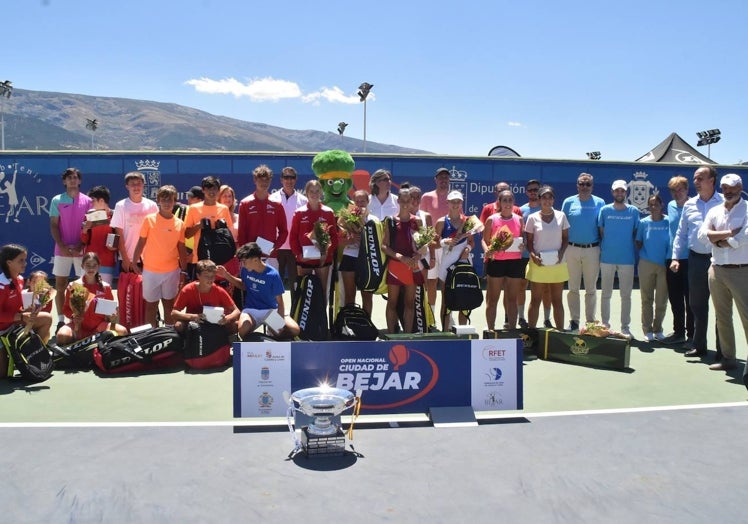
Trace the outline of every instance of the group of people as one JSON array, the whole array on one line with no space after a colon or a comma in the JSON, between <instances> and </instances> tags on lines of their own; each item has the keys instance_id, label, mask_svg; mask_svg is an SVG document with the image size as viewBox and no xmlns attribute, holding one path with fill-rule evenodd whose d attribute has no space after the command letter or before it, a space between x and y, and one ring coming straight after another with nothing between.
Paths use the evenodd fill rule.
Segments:
<instances>
[{"instance_id":1,"label":"group of people","mask_svg":"<svg viewBox=\"0 0 748 524\"><path fill-rule=\"evenodd\" d=\"M384 222L381 248L387 259L387 331L412 330L418 286L423 286L427 304L434 312L439 288L443 291L448 267L458 260L470 261L476 240L482 245L486 283L486 326L490 330L537 326L542 305L545 327L565 328L563 289L568 285L569 330L579 330L581 320L581 291L584 286L584 320L610 326L611 301L616 275L621 297L620 333L631 337L631 295L637 258L642 304L641 325L645 340L689 345L687 356L705 356L710 290L713 298L721 359L712 369L731 369L736 365L731 303L736 303L744 327L748 329L748 279L748 242L746 236L746 203L741 199L742 179L733 173L722 177L718 194L716 169L701 166L692 176L697 195L688 198L689 180L679 175L667 183L673 199L666 206L659 194L649 196L647 218L626 201L627 183L617 179L611 186L611 204L593 194L594 176L584 172L577 177L577 194L566 198L557 210L554 188L532 179L525 184L526 203L519 207L507 182L495 185L495 201L485 205L479 219L464 216L464 195L450 188L450 171L441 167L434 175L435 189L424 193L419 187L403 182L395 196L391 172L381 169L372 174L368 190L354 191L353 202L363 220ZM61 174L65 191L53 198L50 207L50 232L55 243L53 271L55 288L44 293L57 304L57 343L66 343L107 328L122 334L134 326L119 324L117 316L95 312L96 300L113 300L111 285L115 272L141 275L146 322L156 327L160 303L166 322L184 330L185 323L205 321L204 306L224 308L219 323L244 338L276 312L284 321L272 331L279 337L295 337L300 329L283 303L284 281L292 288L297 276L314 272L327 290L333 266L341 271L342 305L356 302L356 278L360 234L345 228L342 218L324 203L320 180L307 181L302 193L296 189L297 171L291 166L281 170L281 188L271 194L272 170L263 164L253 171L254 192L237 203L235 190L211 175L187 192L187 205L178 202L178 189L168 184L158 189L155 202L144 196L145 180L142 172L129 172L123 177L128 196L110 209L110 190L97 185L86 194L81 192L82 173L73 167ZM15 324L30 324L45 341L52 333L51 303L30 306L21 303L27 252L21 245L9 244L0 248L0 330ZM228 228L237 248L230 260L216 262L200 256L200 237L205 228ZM669 299L673 316L673 332L666 337L662 326ZM417 247L415 238L432 227L435 237L427 246ZM372 291L360 291L363 308L372 315ZM440 311L444 331L455 321L445 310L443 297ZM82 286L87 307L73 306L71 300ZM597 307L597 277L602 287L599 317ZM501 294L505 318L496 320ZM327 242L320 243L319 227L327 234ZM527 310L525 297L529 282L530 298ZM80 278L70 284L71 270Z\"/></svg>"}]
</instances>

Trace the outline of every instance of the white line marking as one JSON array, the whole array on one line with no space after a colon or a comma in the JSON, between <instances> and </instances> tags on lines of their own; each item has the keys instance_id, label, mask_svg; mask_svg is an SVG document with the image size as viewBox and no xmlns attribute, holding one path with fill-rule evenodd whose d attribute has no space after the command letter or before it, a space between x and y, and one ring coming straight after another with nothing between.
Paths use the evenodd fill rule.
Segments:
<instances>
[{"instance_id":1,"label":"white line marking","mask_svg":"<svg viewBox=\"0 0 748 524\"><path fill-rule=\"evenodd\" d=\"M260 427L286 426L286 417L272 417L265 419L241 419L218 421L114 422L16 422L0 423L0 429L27 428L31 429L44 428L112 428L135 427ZM523 418L529 419L545 417L618 414L705 409L740 407L748 407L748 402L717 403L626 408L529 413L514 411L509 413L489 412L476 412L476 419L481 420ZM361 415L357 424L389 422L396 424L404 420L395 415L390 419L378 414L367 420L367 415ZM422 416L411 415L405 417L405 421L424 422L430 422L427 415Z\"/></svg>"}]
</instances>

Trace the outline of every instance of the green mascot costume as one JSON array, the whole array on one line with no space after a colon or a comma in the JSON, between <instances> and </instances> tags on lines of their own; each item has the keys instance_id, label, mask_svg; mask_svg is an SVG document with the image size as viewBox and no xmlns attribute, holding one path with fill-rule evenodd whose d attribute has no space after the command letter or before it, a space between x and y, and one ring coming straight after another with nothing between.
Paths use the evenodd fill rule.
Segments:
<instances>
[{"instance_id":1,"label":"green mascot costume","mask_svg":"<svg viewBox=\"0 0 748 524\"><path fill-rule=\"evenodd\" d=\"M322 184L323 198L324 204L331 208L337 216L340 209L347 207L351 202L348 193L352 186L352 173L355 168L354 160L348 152L340 150L329 150L316 155L312 162L312 169Z\"/></svg>"}]
</instances>

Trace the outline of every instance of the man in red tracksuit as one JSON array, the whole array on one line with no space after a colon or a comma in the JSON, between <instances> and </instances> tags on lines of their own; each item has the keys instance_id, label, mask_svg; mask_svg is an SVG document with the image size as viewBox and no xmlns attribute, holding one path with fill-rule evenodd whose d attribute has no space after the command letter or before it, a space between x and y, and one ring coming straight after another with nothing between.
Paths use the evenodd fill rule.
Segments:
<instances>
[{"instance_id":1,"label":"man in red tracksuit","mask_svg":"<svg viewBox=\"0 0 748 524\"><path fill-rule=\"evenodd\" d=\"M277 250L285 241L288 235L288 228L284 209L282 204L269 200L269 190L273 174L272 170L267 165L261 165L253 170L253 178L256 188L254 193L241 200L238 212L238 237L237 248L251 242L257 242L263 250L263 255L268 257L266 262L278 270Z\"/></svg>"}]
</instances>

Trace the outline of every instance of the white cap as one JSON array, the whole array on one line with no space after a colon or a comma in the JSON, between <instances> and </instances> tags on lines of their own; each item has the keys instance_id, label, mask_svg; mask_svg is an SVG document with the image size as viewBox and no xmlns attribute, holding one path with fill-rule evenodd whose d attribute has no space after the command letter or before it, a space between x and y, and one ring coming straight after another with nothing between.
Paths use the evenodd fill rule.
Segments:
<instances>
[{"instance_id":1,"label":"white cap","mask_svg":"<svg viewBox=\"0 0 748 524\"><path fill-rule=\"evenodd\" d=\"M465 201L461 192L457 190L453 190L448 193L447 197L447 201L456 200Z\"/></svg>"},{"instance_id":2,"label":"white cap","mask_svg":"<svg viewBox=\"0 0 748 524\"><path fill-rule=\"evenodd\" d=\"M627 183L623 180L617 180L612 183L612 190L621 189L627 190Z\"/></svg>"},{"instance_id":3,"label":"white cap","mask_svg":"<svg viewBox=\"0 0 748 524\"><path fill-rule=\"evenodd\" d=\"M720 181L720 185L723 186L734 187L738 185L742 186L742 180L740 176L736 174L731 173L723 176Z\"/></svg>"}]
</instances>

